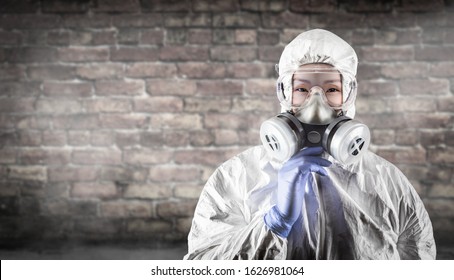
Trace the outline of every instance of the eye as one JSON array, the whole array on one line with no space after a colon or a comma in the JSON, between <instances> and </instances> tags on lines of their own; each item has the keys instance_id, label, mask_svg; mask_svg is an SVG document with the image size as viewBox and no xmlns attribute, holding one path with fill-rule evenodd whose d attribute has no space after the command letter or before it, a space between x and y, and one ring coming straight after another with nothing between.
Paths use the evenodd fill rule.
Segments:
<instances>
[{"instance_id":1,"label":"eye","mask_svg":"<svg viewBox=\"0 0 454 280\"><path fill-rule=\"evenodd\" d=\"M330 88L326 91L331 93L338 92L339 92L339 89L335 88Z\"/></svg>"},{"instance_id":2,"label":"eye","mask_svg":"<svg viewBox=\"0 0 454 280\"><path fill-rule=\"evenodd\" d=\"M309 91L305 88L297 88L293 91L299 92L303 92L307 93Z\"/></svg>"}]
</instances>

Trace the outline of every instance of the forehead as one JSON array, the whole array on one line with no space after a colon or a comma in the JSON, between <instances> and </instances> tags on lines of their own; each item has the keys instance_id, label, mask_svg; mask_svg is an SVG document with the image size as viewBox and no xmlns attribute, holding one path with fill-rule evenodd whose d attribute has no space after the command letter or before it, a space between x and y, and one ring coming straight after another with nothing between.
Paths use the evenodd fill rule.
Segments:
<instances>
[{"instance_id":1,"label":"forehead","mask_svg":"<svg viewBox=\"0 0 454 280\"><path fill-rule=\"evenodd\" d=\"M320 84L328 82L341 82L341 75L339 71L331 65L325 64L310 64L299 67L294 73L293 76L293 81L296 82L300 81L315 84Z\"/></svg>"}]
</instances>

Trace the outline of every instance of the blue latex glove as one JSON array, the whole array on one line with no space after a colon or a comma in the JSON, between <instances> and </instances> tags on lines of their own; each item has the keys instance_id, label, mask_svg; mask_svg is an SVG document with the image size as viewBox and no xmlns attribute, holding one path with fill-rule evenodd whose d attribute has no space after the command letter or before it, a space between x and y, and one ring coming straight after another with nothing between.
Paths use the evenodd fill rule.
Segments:
<instances>
[{"instance_id":1,"label":"blue latex glove","mask_svg":"<svg viewBox=\"0 0 454 280\"><path fill-rule=\"evenodd\" d=\"M265 223L273 232L282 237L287 238L293 225L301 215L306 183L313 184L311 171L324 176L328 174L324 168L330 166L331 162L320 157L323 151L322 147L309 147L296 154L289 160L285 163L278 173L278 191L277 204L271 208L269 212L264 216Z\"/></svg>"}]
</instances>

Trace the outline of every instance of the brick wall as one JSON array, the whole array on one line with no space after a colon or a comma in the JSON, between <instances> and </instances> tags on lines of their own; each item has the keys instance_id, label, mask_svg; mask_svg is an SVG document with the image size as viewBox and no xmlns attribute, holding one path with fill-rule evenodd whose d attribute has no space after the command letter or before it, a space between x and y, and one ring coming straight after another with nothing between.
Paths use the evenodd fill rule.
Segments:
<instances>
[{"instance_id":1,"label":"brick wall","mask_svg":"<svg viewBox=\"0 0 454 280\"><path fill-rule=\"evenodd\" d=\"M438 241L450 241L454 232L454 122L454 1L391 0L383 1L354 0L298 1L186 0L96 0L69 1L6 0L0 6L0 239L5 240L53 239L114 240L184 240L188 232L194 208L205 181L218 165L233 155L259 142L258 131L261 122L280 111L274 92L274 67L285 44L302 31L313 28L324 28L335 32L354 46L360 59L357 116L372 129L373 150L399 166L412 182L423 199L432 219Z\"/></svg>"}]
</instances>

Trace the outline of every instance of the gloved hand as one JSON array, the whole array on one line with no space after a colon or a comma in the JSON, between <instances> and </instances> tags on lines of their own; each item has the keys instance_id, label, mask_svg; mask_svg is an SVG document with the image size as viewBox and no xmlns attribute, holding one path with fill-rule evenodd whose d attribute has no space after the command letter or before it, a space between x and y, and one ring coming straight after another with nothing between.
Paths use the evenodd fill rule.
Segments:
<instances>
[{"instance_id":1,"label":"gloved hand","mask_svg":"<svg viewBox=\"0 0 454 280\"><path fill-rule=\"evenodd\" d=\"M304 149L295 155L284 164L278 173L278 193L277 204L271 208L269 212L264 216L265 223L273 232L282 237L287 238L293 225L301 214L306 184L313 185L312 171L324 176L328 174L323 167L331 166L331 162L320 157L321 153L323 152L323 148L319 147L310 147Z\"/></svg>"}]
</instances>

